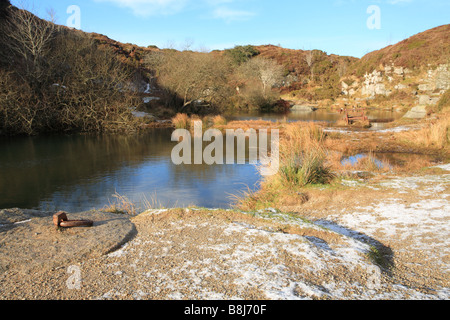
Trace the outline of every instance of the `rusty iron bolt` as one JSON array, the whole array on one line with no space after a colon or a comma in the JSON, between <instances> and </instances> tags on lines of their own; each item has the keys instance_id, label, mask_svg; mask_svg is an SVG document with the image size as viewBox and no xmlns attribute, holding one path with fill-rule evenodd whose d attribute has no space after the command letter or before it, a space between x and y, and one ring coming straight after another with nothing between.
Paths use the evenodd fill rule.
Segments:
<instances>
[{"instance_id":1,"label":"rusty iron bolt","mask_svg":"<svg viewBox=\"0 0 450 320\"><path fill-rule=\"evenodd\" d=\"M67 215L66 213L61 211L53 215L53 222L55 226L60 227L66 228L81 227L92 227L93 225L93 221L89 220L68 220Z\"/></svg>"}]
</instances>

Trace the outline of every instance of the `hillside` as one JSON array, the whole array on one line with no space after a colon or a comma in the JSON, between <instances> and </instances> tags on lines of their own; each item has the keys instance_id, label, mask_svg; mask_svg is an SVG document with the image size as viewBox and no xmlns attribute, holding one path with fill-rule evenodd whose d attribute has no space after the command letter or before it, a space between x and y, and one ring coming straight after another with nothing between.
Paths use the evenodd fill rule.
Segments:
<instances>
[{"instance_id":1,"label":"hillside","mask_svg":"<svg viewBox=\"0 0 450 320\"><path fill-rule=\"evenodd\" d=\"M335 99L341 94L339 83L341 77L345 74L352 64L356 63L358 59L353 57L341 56L326 53L319 50L312 50L308 51L300 50L287 49L271 45L255 47L260 51L260 56L275 60L278 63L283 66L288 74L286 82L282 92L286 93L293 92L296 96L310 100Z\"/></svg>"},{"instance_id":2,"label":"hillside","mask_svg":"<svg viewBox=\"0 0 450 320\"><path fill-rule=\"evenodd\" d=\"M415 35L398 43L376 51L370 52L352 66L352 73L362 77L366 72L370 73L381 65L393 65L416 71L427 69L428 66L435 68L439 65L450 63L450 24L437 27Z\"/></svg>"},{"instance_id":3,"label":"hillside","mask_svg":"<svg viewBox=\"0 0 450 320\"><path fill-rule=\"evenodd\" d=\"M368 54L361 59L331 54L318 50L293 50L272 45L244 46L208 53L162 49L152 46L144 48L130 43L124 44L97 33L89 33L57 25L39 18L27 11L17 9L4 0L0 7L1 22L0 37L0 115L0 134L33 134L50 131L105 131L136 127L130 111L135 109L169 117L178 112L204 113L222 111L231 108L247 109L282 110L288 107L280 98L296 103L315 103L320 107L334 107L339 108L355 106L408 110L414 109L415 117L422 117L431 112L438 111L447 105L450 86L450 25L440 26L418 34L396 44ZM37 49L29 43L43 37ZM121 94L126 86L132 95ZM260 75L266 73L265 79Z\"/></svg>"},{"instance_id":4,"label":"hillside","mask_svg":"<svg viewBox=\"0 0 450 320\"><path fill-rule=\"evenodd\" d=\"M30 12L8 5L2 7L0 25L0 135L31 135L54 132L103 132L136 130L136 122L130 109L137 102L133 90L133 82L138 71L129 64L122 63L115 52L108 47L102 46L86 33L55 24L39 18Z\"/></svg>"},{"instance_id":5,"label":"hillside","mask_svg":"<svg viewBox=\"0 0 450 320\"><path fill-rule=\"evenodd\" d=\"M394 45L370 53L354 63L342 79L342 90L347 103L360 104L368 106L391 107L408 110L414 107L418 111L415 117L421 118L430 112L436 111L436 107L444 95L450 88L450 25L444 25L415 35ZM438 109L442 109L440 104Z\"/></svg>"},{"instance_id":6,"label":"hillside","mask_svg":"<svg viewBox=\"0 0 450 320\"><path fill-rule=\"evenodd\" d=\"M450 25L444 25L420 33L391 46L369 53L360 59L353 57L331 54L318 50L293 50L272 45L250 46L257 53L252 55L252 59L258 56L275 61L284 68L284 79L277 87L279 92L288 99L302 101L319 102L327 106L333 105L340 106L355 104L376 107L386 107L390 100L389 106L407 110L417 105L436 106L442 96L450 87L449 73L450 55ZM93 33L88 35L99 44L112 47L121 59L151 79L152 71L143 63L146 55L152 52L165 52L154 46L142 47L129 43L125 44L111 39L104 35ZM230 50L213 51L222 56Z\"/></svg>"}]
</instances>

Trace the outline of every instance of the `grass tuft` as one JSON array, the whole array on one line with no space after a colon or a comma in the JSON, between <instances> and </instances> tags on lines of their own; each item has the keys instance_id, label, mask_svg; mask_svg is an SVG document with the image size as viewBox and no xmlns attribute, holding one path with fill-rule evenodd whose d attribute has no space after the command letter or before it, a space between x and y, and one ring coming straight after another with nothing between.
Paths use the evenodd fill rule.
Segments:
<instances>
[{"instance_id":1,"label":"grass tuft","mask_svg":"<svg viewBox=\"0 0 450 320\"><path fill-rule=\"evenodd\" d=\"M306 126L300 126L296 124L286 126L285 138L280 141L280 168L278 176L283 185L287 185L301 187L311 184L324 184L329 182L334 177L326 162L326 151L323 145L325 135L322 129L311 123Z\"/></svg>"},{"instance_id":2,"label":"grass tuft","mask_svg":"<svg viewBox=\"0 0 450 320\"><path fill-rule=\"evenodd\" d=\"M176 129L184 129L188 130L190 127L190 119L188 115L186 114L177 114L173 119L172 117L172 122L174 125Z\"/></svg>"},{"instance_id":3,"label":"grass tuft","mask_svg":"<svg viewBox=\"0 0 450 320\"><path fill-rule=\"evenodd\" d=\"M214 126L223 126L227 124L227 121L223 116L219 115L218 115L214 117L213 116L212 121Z\"/></svg>"},{"instance_id":4,"label":"grass tuft","mask_svg":"<svg viewBox=\"0 0 450 320\"><path fill-rule=\"evenodd\" d=\"M441 149L449 146L450 142L450 113L442 114L438 120L424 128L420 130L416 131L404 132L399 134L399 138L404 141L411 144L422 147L429 148L436 148Z\"/></svg>"}]
</instances>

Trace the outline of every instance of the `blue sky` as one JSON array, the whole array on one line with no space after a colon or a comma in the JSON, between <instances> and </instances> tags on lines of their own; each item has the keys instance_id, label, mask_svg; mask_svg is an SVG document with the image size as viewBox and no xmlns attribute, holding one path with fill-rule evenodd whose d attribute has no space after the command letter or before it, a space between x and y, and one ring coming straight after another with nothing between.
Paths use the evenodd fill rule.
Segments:
<instances>
[{"instance_id":1,"label":"blue sky","mask_svg":"<svg viewBox=\"0 0 450 320\"><path fill-rule=\"evenodd\" d=\"M431 28L450 23L450 0L269 0L66 0L11 0L12 4L30 9L41 17L46 19L48 9L53 9L56 14L56 23L67 25L67 20L72 14L66 12L71 5L79 6L81 29L88 32L97 32L124 43L133 43L141 46L156 45L161 48L168 47L183 49L189 44L193 50L209 50L230 48L239 45L251 44L256 45L271 44L293 49L319 49L328 53L361 57L367 53L396 43L413 35ZM370 10L374 6L377 11Z\"/></svg>"}]
</instances>

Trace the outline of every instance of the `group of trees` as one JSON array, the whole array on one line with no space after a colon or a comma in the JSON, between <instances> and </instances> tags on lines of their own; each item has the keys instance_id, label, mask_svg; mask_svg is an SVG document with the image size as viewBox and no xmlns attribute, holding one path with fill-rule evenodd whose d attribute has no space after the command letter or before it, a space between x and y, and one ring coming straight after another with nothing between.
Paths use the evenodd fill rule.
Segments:
<instances>
[{"instance_id":1,"label":"group of trees","mask_svg":"<svg viewBox=\"0 0 450 320\"><path fill-rule=\"evenodd\" d=\"M335 56L319 50L292 50L270 45L256 47L248 45L220 51L214 51L210 53L204 53L188 51L164 50L153 50L146 56L144 64L150 69L154 71L160 87L164 88L167 96L166 102L171 106L182 111L200 104L204 111L206 106L213 106L223 108L262 109L266 110L285 109L287 104L279 99L282 92L289 92L298 99L313 101L335 99L341 95L341 80L347 73L356 58Z\"/></svg>"},{"instance_id":2,"label":"group of trees","mask_svg":"<svg viewBox=\"0 0 450 320\"><path fill-rule=\"evenodd\" d=\"M279 96L271 90L282 82L285 72L284 68L273 60L258 56L259 52L252 46L238 46L222 53L217 51L209 53L201 52L168 50L152 51L147 55L144 61L145 66L153 71L160 87L164 89L166 94L165 101L180 112L200 106L202 108L228 108L233 103L243 107L254 108L269 107L275 104Z\"/></svg>"},{"instance_id":3,"label":"group of trees","mask_svg":"<svg viewBox=\"0 0 450 320\"><path fill-rule=\"evenodd\" d=\"M229 73L228 65L221 59L211 54L188 51L179 52L174 50L168 50L164 51L155 51L146 56L145 63L148 67L156 72L156 76L159 84L166 92L166 96L164 100L177 108L181 112L196 104L211 106L220 105L229 94L229 89L226 84Z\"/></svg>"},{"instance_id":4,"label":"group of trees","mask_svg":"<svg viewBox=\"0 0 450 320\"><path fill-rule=\"evenodd\" d=\"M127 86L134 72L118 61L117 56L109 49L100 47L84 33L63 27L59 27L52 23L38 18L28 11L15 8L10 6L1 12L5 16L0 22L0 134L25 134L29 135L44 132L79 131L105 131L132 128L134 120L129 109L135 102L133 95L128 93Z\"/></svg>"},{"instance_id":5,"label":"group of trees","mask_svg":"<svg viewBox=\"0 0 450 320\"><path fill-rule=\"evenodd\" d=\"M90 132L133 129L137 123L131 112L132 108L143 103L131 89L134 76L144 70L150 72L162 90L165 106L176 112L206 112L234 108L259 109L271 110L277 106L285 108L285 104L279 104L280 88L286 85L287 76L302 74L301 86L313 83L317 87L313 93L307 87L297 91L304 97L321 99L339 95L339 79L345 72L346 63L339 67L324 52L308 51L297 63L289 63L291 53L274 46L237 46L229 50L208 52L180 51L172 49L157 49L141 50L140 58L132 63L128 63L116 46L100 41L83 32L56 25L52 22L40 19L26 10L20 10L8 4L0 8L0 134L33 134L43 132L77 131ZM281 51L277 55L269 55L267 48ZM301 70L291 67L301 65L302 61L304 65ZM310 81L304 82L304 77L308 77Z\"/></svg>"},{"instance_id":6,"label":"group of trees","mask_svg":"<svg viewBox=\"0 0 450 320\"><path fill-rule=\"evenodd\" d=\"M30 12L9 5L1 8L0 35L0 135L24 134L29 135L45 132L98 132L131 129L137 124L131 113L131 108L142 103L129 87L138 69L120 60L117 54L106 44L100 44L83 32L56 25L52 22L40 19ZM272 106L279 97L271 91L283 80L284 69L273 60L259 57L259 53L254 46L238 46L224 52L201 52L168 50L150 50L144 60L144 67L152 71L164 93L166 106L179 112L206 110L229 107L233 102L236 106L255 107Z\"/></svg>"}]
</instances>

